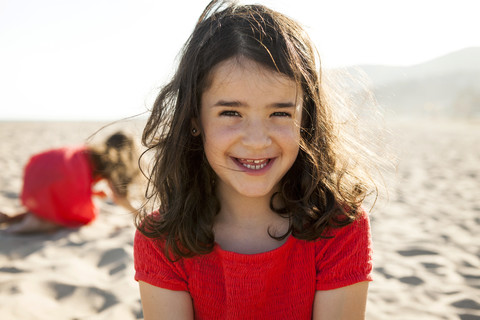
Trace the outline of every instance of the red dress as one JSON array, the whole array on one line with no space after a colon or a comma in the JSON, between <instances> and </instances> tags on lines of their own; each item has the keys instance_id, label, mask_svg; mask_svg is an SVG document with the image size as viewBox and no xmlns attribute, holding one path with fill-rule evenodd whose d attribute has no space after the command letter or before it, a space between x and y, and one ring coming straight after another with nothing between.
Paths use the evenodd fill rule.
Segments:
<instances>
[{"instance_id":1,"label":"red dress","mask_svg":"<svg viewBox=\"0 0 480 320\"><path fill-rule=\"evenodd\" d=\"M181 259L175 262L169 262L161 248L162 244L147 238L137 231L134 244L135 279L156 286L171 290L186 291L191 295L196 319L311 319L315 292L319 290L329 290L371 280L372 265L370 227L368 217L365 213L362 217L347 227L330 231L334 238L311 241L299 240L290 236L282 246L269 252L248 255L226 251L215 245L213 252L205 255Z\"/></svg>"},{"instance_id":2,"label":"red dress","mask_svg":"<svg viewBox=\"0 0 480 320\"><path fill-rule=\"evenodd\" d=\"M49 150L32 156L25 168L23 189L21 195L21 200L24 206L32 213L39 217L66 227L78 227L89 223L94 220L98 212L92 200L92 187L93 181L91 165L86 147L67 147Z\"/></svg>"}]
</instances>

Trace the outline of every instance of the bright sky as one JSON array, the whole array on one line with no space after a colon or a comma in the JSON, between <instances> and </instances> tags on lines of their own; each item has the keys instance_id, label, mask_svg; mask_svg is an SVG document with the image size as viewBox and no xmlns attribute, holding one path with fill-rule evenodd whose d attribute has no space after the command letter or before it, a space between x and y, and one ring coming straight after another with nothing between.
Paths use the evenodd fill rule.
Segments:
<instances>
[{"instance_id":1,"label":"bright sky","mask_svg":"<svg viewBox=\"0 0 480 320\"><path fill-rule=\"evenodd\" d=\"M158 86L171 74L175 57L193 29L195 23L208 1L204 0L183 0L173 1L151 0L0 0L0 120L96 120L113 120L141 113L149 106ZM477 0L285 0L257 0L298 20L305 26L316 43L321 55L323 66L334 67L362 64L412 65L470 46L480 47L480 23Z\"/></svg>"}]
</instances>

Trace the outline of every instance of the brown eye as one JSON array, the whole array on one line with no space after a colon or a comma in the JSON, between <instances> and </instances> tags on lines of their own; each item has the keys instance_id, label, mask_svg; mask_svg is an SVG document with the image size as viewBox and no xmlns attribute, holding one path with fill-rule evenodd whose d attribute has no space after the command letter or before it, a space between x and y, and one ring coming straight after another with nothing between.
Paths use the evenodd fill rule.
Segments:
<instances>
[{"instance_id":1,"label":"brown eye","mask_svg":"<svg viewBox=\"0 0 480 320\"><path fill-rule=\"evenodd\" d=\"M231 117L240 116L240 115L237 111L227 110L228 111L224 111L220 113L220 116L224 116Z\"/></svg>"},{"instance_id":2,"label":"brown eye","mask_svg":"<svg viewBox=\"0 0 480 320\"><path fill-rule=\"evenodd\" d=\"M279 117L291 117L291 114L287 112L274 112L273 114L272 112L272 116Z\"/></svg>"}]
</instances>

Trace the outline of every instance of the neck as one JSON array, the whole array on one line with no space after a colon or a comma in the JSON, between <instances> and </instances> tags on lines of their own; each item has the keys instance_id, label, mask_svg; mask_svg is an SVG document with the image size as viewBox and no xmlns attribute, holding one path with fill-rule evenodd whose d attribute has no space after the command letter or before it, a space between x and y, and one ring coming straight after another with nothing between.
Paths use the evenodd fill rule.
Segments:
<instances>
[{"instance_id":1,"label":"neck","mask_svg":"<svg viewBox=\"0 0 480 320\"><path fill-rule=\"evenodd\" d=\"M269 235L282 236L288 231L289 224L288 219L282 217L270 209L270 200L273 193L260 197L251 198L238 195L226 197L227 192L216 192L221 204L221 209L214 224L215 240L224 250L247 254L251 254L269 251L281 246L286 240L280 241L274 239Z\"/></svg>"},{"instance_id":2,"label":"neck","mask_svg":"<svg viewBox=\"0 0 480 320\"><path fill-rule=\"evenodd\" d=\"M281 217L270 208L270 200L275 191L260 197L248 197L240 195L232 196L226 196L227 192L223 192L219 190L217 193L221 205L221 209L217 218L217 222L220 223L240 227L260 229L276 224Z\"/></svg>"}]
</instances>

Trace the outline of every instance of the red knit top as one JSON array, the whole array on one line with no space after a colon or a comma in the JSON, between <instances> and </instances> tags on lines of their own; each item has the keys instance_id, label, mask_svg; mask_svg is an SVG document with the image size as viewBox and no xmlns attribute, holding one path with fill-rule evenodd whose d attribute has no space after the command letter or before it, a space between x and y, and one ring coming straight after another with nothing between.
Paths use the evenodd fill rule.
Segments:
<instances>
[{"instance_id":1,"label":"red knit top","mask_svg":"<svg viewBox=\"0 0 480 320\"><path fill-rule=\"evenodd\" d=\"M312 241L298 240L291 235L280 248L263 253L247 255L222 250L217 243L211 253L190 258L183 258L176 262L170 262L157 242L146 237L137 231L134 244L135 279L156 286L172 290L187 291L191 294L196 319L311 319L315 290L328 290L350 285L364 281L370 281L372 268L370 226L367 214L345 228L331 230L328 234L335 238Z\"/></svg>"}]
</instances>

